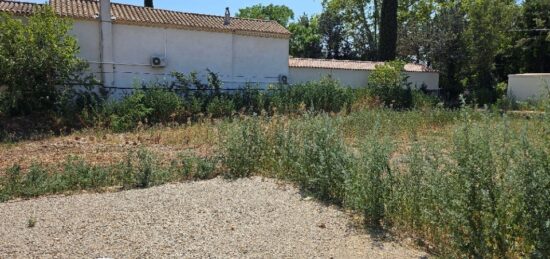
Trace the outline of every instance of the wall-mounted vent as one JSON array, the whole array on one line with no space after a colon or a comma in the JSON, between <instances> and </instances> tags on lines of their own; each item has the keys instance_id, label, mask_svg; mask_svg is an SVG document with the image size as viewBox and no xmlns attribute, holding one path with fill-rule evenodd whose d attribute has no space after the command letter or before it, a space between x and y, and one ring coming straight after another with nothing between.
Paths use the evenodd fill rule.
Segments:
<instances>
[{"instance_id":1,"label":"wall-mounted vent","mask_svg":"<svg viewBox=\"0 0 550 259\"><path fill-rule=\"evenodd\" d=\"M154 55L152 55L150 60L151 66L155 68L161 68L166 66L166 59L164 56Z\"/></svg>"}]
</instances>

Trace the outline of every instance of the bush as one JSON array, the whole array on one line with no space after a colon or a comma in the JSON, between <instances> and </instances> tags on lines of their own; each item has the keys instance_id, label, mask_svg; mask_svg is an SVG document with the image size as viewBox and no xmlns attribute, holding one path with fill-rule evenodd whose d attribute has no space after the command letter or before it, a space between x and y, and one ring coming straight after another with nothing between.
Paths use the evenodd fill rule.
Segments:
<instances>
[{"instance_id":1,"label":"bush","mask_svg":"<svg viewBox=\"0 0 550 259\"><path fill-rule=\"evenodd\" d=\"M373 226L380 226L385 216L388 200L391 194L392 178L392 171L390 167L390 157L392 150L390 143L386 140L380 138L378 134L371 134L362 146L361 151L360 160L356 166L346 184L346 205L358 211L364 211L367 222Z\"/></svg>"},{"instance_id":2,"label":"bush","mask_svg":"<svg viewBox=\"0 0 550 259\"><path fill-rule=\"evenodd\" d=\"M265 146L266 144L264 135L257 119L246 119L233 128L228 129L224 134L226 137L223 141L223 162L227 169L226 177L231 178L238 178L249 177L256 173L258 173L262 167L262 162L265 157Z\"/></svg>"},{"instance_id":3,"label":"bush","mask_svg":"<svg viewBox=\"0 0 550 259\"><path fill-rule=\"evenodd\" d=\"M281 112L294 112L300 110L302 108L313 111L338 112L351 105L353 101L353 95L351 89L342 87L339 82L328 77L326 77L317 82L310 82L293 85L278 85L271 87L268 91L271 98L271 106Z\"/></svg>"},{"instance_id":4,"label":"bush","mask_svg":"<svg viewBox=\"0 0 550 259\"><path fill-rule=\"evenodd\" d=\"M425 93L419 90L413 90L412 93L412 108L424 110L432 108L435 108L439 102L438 98Z\"/></svg>"},{"instance_id":5,"label":"bush","mask_svg":"<svg viewBox=\"0 0 550 259\"><path fill-rule=\"evenodd\" d=\"M26 115L34 112L53 111L60 98L64 88L70 88L73 84L84 85L90 81L91 77L82 77L82 73L86 70L87 64L77 56L79 49L76 39L68 34L72 24L66 19L57 17L49 7L43 7L25 21L18 20L5 13L0 13L0 87L4 88L1 94L0 113L5 113L9 115Z\"/></svg>"},{"instance_id":6,"label":"bush","mask_svg":"<svg viewBox=\"0 0 550 259\"><path fill-rule=\"evenodd\" d=\"M154 112L153 108L147 107L145 103L146 95L144 91L135 89L133 93L126 96L120 101L116 102L111 102L106 109L110 120L110 127L116 132L124 132L136 128L138 124L145 121Z\"/></svg>"},{"instance_id":7,"label":"bush","mask_svg":"<svg viewBox=\"0 0 550 259\"><path fill-rule=\"evenodd\" d=\"M403 72L404 70L404 62L396 61L390 62L381 65L377 65L375 69L369 77L368 86L374 95L380 98L381 101L388 107L399 109L404 109L412 107L412 92L410 88L410 83L407 82L408 78Z\"/></svg>"},{"instance_id":8,"label":"bush","mask_svg":"<svg viewBox=\"0 0 550 259\"><path fill-rule=\"evenodd\" d=\"M144 89L143 104L146 108L151 109L151 113L147 117L148 122L154 123L167 122L173 120L176 116L176 114L182 106L182 98L175 93L169 89L159 84L154 84L145 88L147 89L145 91Z\"/></svg>"},{"instance_id":9,"label":"bush","mask_svg":"<svg viewBox=\"0 0 550 259\"><path fill-rule=\"evenodd\" d=\"M219 98L218 96L213 98L210 102L207 107L207 112L213 117L219 117L230 116L233 112L235 109L235 105L233 101L230 97L220 96Z\"/></svg>"}]
</instances>

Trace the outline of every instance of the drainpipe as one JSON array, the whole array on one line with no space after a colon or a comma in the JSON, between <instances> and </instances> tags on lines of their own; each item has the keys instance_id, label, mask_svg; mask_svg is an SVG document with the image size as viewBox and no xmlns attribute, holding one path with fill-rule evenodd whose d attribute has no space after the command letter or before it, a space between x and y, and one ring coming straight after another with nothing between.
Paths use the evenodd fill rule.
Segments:
<instances>
[{"instance_id":1,"label":"drainpipe","mask_svg":"<svg viewBox=\"0 0 550 259\"><path fill-rule=\"evenodd\" d=\"M104 87L115 87L114 76L113 46L113 44L111 6L110 0L100 0L100 16L99 14L100 22L100 56L101 78L102 83Z\"/></svg>"}]
</instances>

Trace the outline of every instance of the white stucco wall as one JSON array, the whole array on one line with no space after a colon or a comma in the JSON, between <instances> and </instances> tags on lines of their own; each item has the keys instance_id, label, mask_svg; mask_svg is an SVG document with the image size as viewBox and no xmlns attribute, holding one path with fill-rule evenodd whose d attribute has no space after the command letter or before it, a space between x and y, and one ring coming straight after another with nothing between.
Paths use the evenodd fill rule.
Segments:
<instances>
[{"instance_id":1,"label":"white stucco wall","mask_svg":"<svg viewBox=\"0 0 550 259\"><path fill-rule=\"evenodd\" d=\"M224 84L224 88L236 88L241 87L246 83L257 83L262 87L278 82L279 74L288 75L288 39L283 39L247 36L225 33L183 30L171 28L151 27L119 24L113 23L113 34L114 86L120 88L131 88L137 82L148 82L154 80L172 80L170 73L174 71L189 73L195 71L199 73L200 79L206 80L206 68L218 73ZM100 38L99 22L76 20L72 32L78 40L81 48L80 56L89 61L91 69L100 79L99 72L100 52L99 48ZM165 55L167 60L167 66L163 68L151 68L149 59L153 55Z\"/></svg>"},{"instance_id":2,"label":"white stucco wall","mask_svg":"<svg viewBox=\"0 0 550 259\"><path fill-rule=\"evenodd\" d=\"M289 70L289 80L291 84L301 83L311 81L316 81L325 76L329 75L333 78L340 81L343 85L352 87L353 88L365 87L368 83L368 78L371 72L372 71L358 70L330 69L308 68L295 68L291 67ZM439 90L439 74L430 72L405 72L409 77L409 81L413 87L420 88L424 83L429 90Z\"/></svg>"},{"instance_id":3,"label":"white stucco wall","mask_svg":"<svg viewBox=\"0 0 550 259\"><path fill-rule=\"evenodd\" d=\"M508 96L514 98L519 101L525 101L529 99L538 99L542 97L548 98L548 88L550 88L550 74L517 74L513 75L509 75L508 88Z\"/></svg>"}]
</instances>

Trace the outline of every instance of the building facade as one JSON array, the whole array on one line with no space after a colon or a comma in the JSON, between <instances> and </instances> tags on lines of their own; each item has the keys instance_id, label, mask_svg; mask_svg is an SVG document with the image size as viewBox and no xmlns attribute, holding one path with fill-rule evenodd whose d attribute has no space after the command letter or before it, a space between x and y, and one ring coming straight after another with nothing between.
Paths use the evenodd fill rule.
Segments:
<instances>
[{"instance_id":1,"label":"building facade","mask_svg":"<svg viewBox=\"0 0 550 259\"><path fill-rule=\"evenodd\" d=\"M123 93L136 87L151 82L170 82L174 80L171 76L172 72L190 73L197 72L200 80L206 81L207 69L219 75L225 89L237 89L249 83L264 88L271 84L286 82L292 84L318 80L329 75L344 85L357 88L367 86L369 76L379 62L289 58L289 40L291 35L288 30L274 21L235 18L231 17L228 9L225 16L206 15L172 11L117 3L113 3L109 0L50 0L48 4L59 16L74 20L72 32L80 46L80 56L89 62L91 71L104 87L114 89L113 93ZM431 91L437 91L439 87L439 73L422 65L406 64L405 70L413 87L417 88L424 87ZM43 5L13 1L0 0L0 12L8 12L18 16L32 15Z\"/></svg>"},{"instance_id":2,"label":"building facade","mask_svg":"<svg viewBox=\"0 0 550 259\"><path fill-rule=\"evenodd\" d=\"M197 72L200 79L205 80L207 69L218 74L224 84L224 88L236 88L248 83L256 84L262 87L279 82L281 76L288 76L289 31L274 21L268 21L186 13L114 3L107 0L52 0L48 3L59 16L71 18L74 22L72 32L80 46L80 56L89 62L91 71L104 87L119 89L131 89L135 86L153 81L163 81L172 80L171 73L175 71L184 73ZM0 11L8 11L18 15L29 15L36 11L39 5L26 3L7 1L0 1Z\"/></svg>"}]
</instances>

